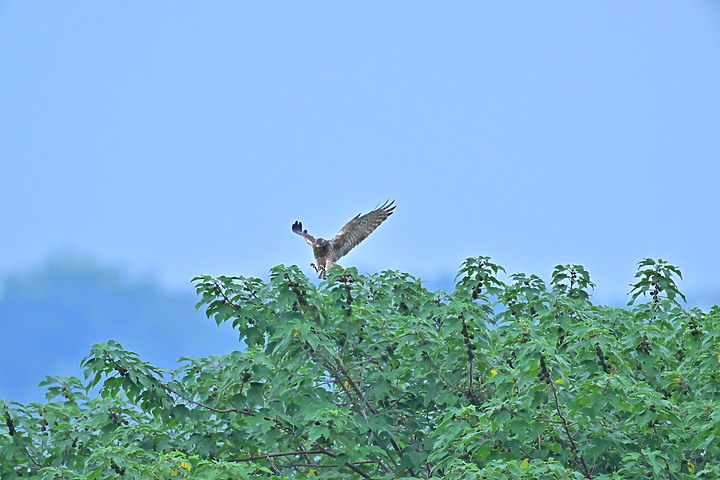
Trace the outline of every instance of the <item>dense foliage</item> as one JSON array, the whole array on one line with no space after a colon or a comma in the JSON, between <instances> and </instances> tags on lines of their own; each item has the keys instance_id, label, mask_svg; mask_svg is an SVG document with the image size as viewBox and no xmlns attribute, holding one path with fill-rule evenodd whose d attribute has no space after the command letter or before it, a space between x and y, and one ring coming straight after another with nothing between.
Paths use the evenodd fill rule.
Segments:
<instances>
[{"instance_id":1,"label":"dense foliage","mask_svg":"<svg viewBox=\"0 0 720 480\"><path fill-rule=\"evenodd\" d=\"M720 310L715 306L709 313L681 308L675 279L681 272L663 261L643 260L632 288L632 301L647 300L628 309L591 305L588 292L593 286L582 266L556 266L549 287L536 275L514 274L507 283L498 277L503 269L482 256L464 262L453 293L427 291L418 278L392 270L365 277L353 269L332 268L328 279L315 286L297 267L275 266L268 281L241 277L197 277L196 287L209 317L233 324L247 348L221 357L186 360L176 372L155 368L114 342L94 346L83 362L86 379L47 378L48 404L0 402L0 478L127 479L176 478L219 479L268 478L383 479L404 478L619 479L720 479ZM100 395L87 394L97 387Z\"/></svg>"}]
</instances>

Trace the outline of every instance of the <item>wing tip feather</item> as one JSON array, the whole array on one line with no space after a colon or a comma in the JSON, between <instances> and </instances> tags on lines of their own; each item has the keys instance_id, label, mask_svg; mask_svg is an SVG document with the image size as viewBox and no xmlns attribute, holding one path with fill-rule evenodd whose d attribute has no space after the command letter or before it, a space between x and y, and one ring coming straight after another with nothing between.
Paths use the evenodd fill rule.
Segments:
<instances>
[{"instance_id":1,"label":"wing tip feather","mask_svg":"<svg viewBox=\"0 0 720 480\"><path fill-rule=\"evenodd\" d=\"M295 221L292 226L291 228L293 232L299 235L305 236L308 233L306 229L305 231L302 226L302 222L298 221Z\"/></svg>"},{"instance_id":2,"label":"wing tip feather","mask_svg":"<svg viewBox=\"0 0 720 480\"><path fill-rule=\"evenodd\" d=\"M388 216L392 215L395 210L396 205L395 204L395 200L393 200L387 199L382 205L379 209L386 213L387 213Z\"/></svg>"},{"instance_id":3,"label":"wing tip feather","mask_svg":"<svg viewBox=\"0 0 720 480\"><path fill-rule=\"evenodd\" d=\"M376 210L380 210L384 212L389 216L393 213L396 207L394 198L393 200L387 199L383 204L376 208Z\"/></svg>"}]
</instances>

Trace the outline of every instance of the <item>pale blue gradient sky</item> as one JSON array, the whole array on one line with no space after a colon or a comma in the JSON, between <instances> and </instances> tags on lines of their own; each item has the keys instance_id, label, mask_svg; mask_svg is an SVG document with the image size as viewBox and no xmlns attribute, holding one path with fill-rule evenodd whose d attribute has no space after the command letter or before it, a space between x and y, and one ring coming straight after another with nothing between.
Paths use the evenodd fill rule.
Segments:
<instances>
[{"instance_id":1,"label":"pale blue gradient sky","mask_svg":"<svg viewBox=\"0 0 720 480\"><path fill-rule=\"evenodd\" d=\"M503 2L193 2L168 0L148 2L0 1L0 134L2 223L0 273L25 269L58 252L80 253L187 289L191 276L209 273L265 276L274 264L300 264L309 275L310 249L289 228L297 218L315 235L330 236L352 216L394 197L397 213L343 262L369 272L393 267L427 278L453 276L464 257L487 254L511 272L535 273L547 279L555 263L585 264L604 298L623 296L641 257L660 257L679 265L686 275L680 289L720 293L718 190L720 186L720 8L715 1Z\"/></svg>"}]
</instances>

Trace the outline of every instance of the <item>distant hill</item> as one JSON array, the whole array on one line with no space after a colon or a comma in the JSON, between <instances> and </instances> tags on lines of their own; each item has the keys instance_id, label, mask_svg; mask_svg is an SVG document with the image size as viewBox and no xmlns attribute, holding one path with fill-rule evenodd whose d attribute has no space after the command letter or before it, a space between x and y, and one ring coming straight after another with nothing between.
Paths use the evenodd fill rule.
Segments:
<instances>
[{"instance_id":1,"label":"distant hill","mask_svg":"<svg viewBox=\"0 0 720 480\"><path fill-rule=\"evenodd\" d=\"M73 258L56 258L32 271L0 278L0 398L24 402L43 400L43 390L36 386L47 375L81 375L79 364L93 344L111 339L119 341L127 349L139 353L142 358L157 366L174 367L180 357L220 355L240 348L236 333L227 325L217 326L202 313L194 310L196 298L191 285L182 293L166 291L150 281L131 279L121 270L101 265L89 260Z\"/></svg>"}]
</instances>

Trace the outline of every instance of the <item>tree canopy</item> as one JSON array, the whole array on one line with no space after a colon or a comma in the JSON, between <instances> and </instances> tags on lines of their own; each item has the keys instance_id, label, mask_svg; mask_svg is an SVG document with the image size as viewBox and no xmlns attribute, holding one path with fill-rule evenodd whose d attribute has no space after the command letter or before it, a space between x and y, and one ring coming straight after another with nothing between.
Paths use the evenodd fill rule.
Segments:
<instances>
[{"instance_id":1,"label":"tree canopy","mask_svg":"<svg viewBox=\"0 0 720 480\"><path fill-rule=\"evenodd\" d=\"M548 286L536 275L515 274L501 280L502 268L484 256L464 261L452 292L429 291L418 278L395 270L362 276L354 268L331 267L327 280L314 284L295 266L273 268L268 281L245 277L196 277L199 305L216 323L231 322L247 348L217 357L184 359L181 369L157 369L114 341L94 346L82 363L86 379L48 376L46 404L0 401L0 478L91 479L195 478L200 479L290 478L359 479L429 478L468 479L557 479L720 478L719 310L684 309L676 282L681 271L664 261L647 259L640 262L629 309L592 305L588 291L594 286L581 265L556 266Z\"/></svg>"}]
</instances>

